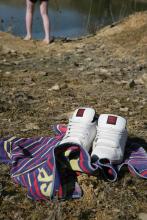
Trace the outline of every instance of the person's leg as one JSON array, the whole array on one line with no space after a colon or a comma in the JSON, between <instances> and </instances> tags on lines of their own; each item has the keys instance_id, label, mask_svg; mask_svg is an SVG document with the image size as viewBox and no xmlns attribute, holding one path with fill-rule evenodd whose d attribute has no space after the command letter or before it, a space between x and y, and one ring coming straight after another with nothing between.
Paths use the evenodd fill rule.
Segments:
<instances>
[{"instance_id":1,"label":"person's leg","mask_svg":"<svg viewBox=\"0 0 147 220\"><path fill-rule=\"evenodd\" d=\"M47 44L49 44L51 40L50 37L50 25L48 13L48 1L46 0L41 0L40 3L40 11L43 23L45 35L45 37L43 41Z\"/></svg>"},{"instance_id":2,"label":"person's leg","mask_svg":"<svg viewBox=\"0 0 147 220\"><path fill-rule=\"evenodd\" d=\"M25 38L23 39L28 40L30 40L32 37L32 28L33 14L34 10L35 2L34 0L26 0L26 28L27 34Z\"/></svg>"}]
</instances>

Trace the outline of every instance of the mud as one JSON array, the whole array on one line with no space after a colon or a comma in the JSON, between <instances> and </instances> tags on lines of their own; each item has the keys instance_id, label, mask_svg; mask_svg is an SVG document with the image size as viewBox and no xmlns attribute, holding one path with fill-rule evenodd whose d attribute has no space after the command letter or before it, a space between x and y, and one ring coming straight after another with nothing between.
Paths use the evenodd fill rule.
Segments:
<instances>
[{"instance_id":1,"label":"mud","mask_svg":"<svg viewBox=\"0 0 147 220\"><path fill-rule=\"evenodd\" d=\"M96 109L97 113L113 113L126 117L128 121L129 141L135 141L139 143L146 149L147 127L146 107L147 69L147 12L133 15L119 23L107 27L97 32L96 35L74 40L65 39L57 40L48 46L43 45L40 41L32 41L26 42L9 34L0 32L0 137L12 135L23 137L29 137L53 134L50 128L51 125L61 123L67 123L69 114L79 106L90 106ZM9 174L9 167L1 164L0 187L0 219L9 220L20 220L63 219L79 220L83 219L102 220L133 219L146 218L147 212L147 184L146 180L134 177L125 169L121 174L117 182L113 183L106 182L104 179L98 179L84 175L79 177L79 181L84 191L84 195L80 200L64 201L61 202L57 201L45 203L35 202L27 199L25 190L13 184Z\"/></svg>"}]
</instances>

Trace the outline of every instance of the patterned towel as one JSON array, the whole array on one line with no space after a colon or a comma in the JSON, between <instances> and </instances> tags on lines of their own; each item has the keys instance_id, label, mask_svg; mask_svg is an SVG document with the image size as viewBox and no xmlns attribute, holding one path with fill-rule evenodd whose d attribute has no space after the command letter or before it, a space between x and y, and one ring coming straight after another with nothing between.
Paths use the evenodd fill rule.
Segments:
<instances>
[{"instance_id":1,"label":"patterned towel","mask_svg":"<svg viewBox=\"0 0 147 220\"><path fill-rule=\"evenodd\" d=\"M84 173L90 175L98 176L102 173L105 178L110 181L116 181L119 173L123 166L127 166L130 172L143 178L147 179L147 153L143 148L139 147L132 146L128 149L126 153L124 162L119 165L113 165L107 160L101 160L94 162L91 161L90 156L82 147L78 145L70 146L68 144L60 146L60 142L65 134L66 130L66 125L58 125L54 127L56 135L52 137L24 138L19 138L13 137L2 139L0 142L0 162L6 163L11 165L11 176L16 184L20 184L27 189L29 197L35 200L45 200L52 199L57 196L61 199L78 198L82 197L82 191L77 181L77 175Z\"/></svg>"}]
</instances>

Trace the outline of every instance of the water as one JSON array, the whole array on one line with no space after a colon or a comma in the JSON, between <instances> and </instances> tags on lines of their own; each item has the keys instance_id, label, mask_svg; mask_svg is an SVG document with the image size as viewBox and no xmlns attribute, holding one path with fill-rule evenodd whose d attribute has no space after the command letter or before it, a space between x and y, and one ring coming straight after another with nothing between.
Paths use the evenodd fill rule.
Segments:
<instances>
[{"instance_id":1,"label":"water","mask_svg":"<svg viewBox=\"0 0 147 220\"><path fill-rule=\"evenodd\" d=\"M94 33L95 31L103 26L110 24L119 20L126 16L135 12L136 11L140 11L147 10L147 0L49 0L49 12L51 24L52 35L56 37L70 37L70 38L88 34L90 33ZM25 36L25 0L22 1L18 0L0 0L0 31L7 31L19 36ZM33 34L34 38L39 39L43 37L42 21L39 12L39 3L38 3L35 10L33 28Z\"/></svg>"}]
</instances>

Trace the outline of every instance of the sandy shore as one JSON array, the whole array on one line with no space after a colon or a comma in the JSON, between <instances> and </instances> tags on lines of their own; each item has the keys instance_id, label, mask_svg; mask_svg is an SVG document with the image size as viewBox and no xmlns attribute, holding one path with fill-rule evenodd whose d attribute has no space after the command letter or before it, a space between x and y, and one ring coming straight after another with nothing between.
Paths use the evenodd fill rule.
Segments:
<instances>
[{"instance_id":1,"label":"sandy shore","mask_svg":"<svg viewBox=\"0 0 147 220\"><path fill-rule=\"evenodd\" d=\"M57 40L48 46L43 45L41 41L24 41L7 33L0 32L0 123L0 137L11 135L15 135L25 137L39 136L53 134L49 128L52 124L67 123L70 112L80 106L90 106L96 109L97 113L112 113L122 115L128 119L128 128L130 140L134 140L145 147L147 135L147 113L146 109L147 69L147 12L135 14L119 23L105 28L99 31L96 35L84 38L73 40ZM80 183L84 191L84 196L80 200L55 203L42 204L33 202L27 199L24 189L15 186L12 182L8 174L9 168L0 164L1 170L0 182L3 186L0 199L0 219L31 219L35 220L48 219L59 219L72 219L76 220L87 219L99 219L104 220L115 219L138 219L139 213L147 213L147 181L134 177L129 173L125 171L117 182L111 183L92 177L83 176L79 178Z\"/></svg>"}]
</instances>

